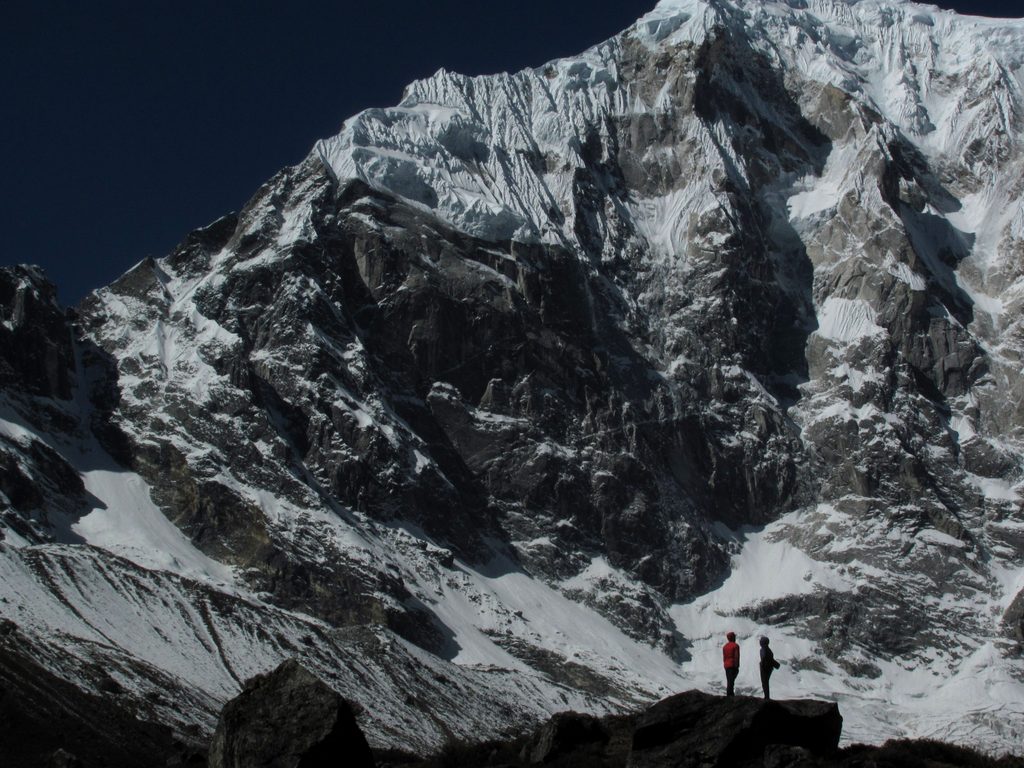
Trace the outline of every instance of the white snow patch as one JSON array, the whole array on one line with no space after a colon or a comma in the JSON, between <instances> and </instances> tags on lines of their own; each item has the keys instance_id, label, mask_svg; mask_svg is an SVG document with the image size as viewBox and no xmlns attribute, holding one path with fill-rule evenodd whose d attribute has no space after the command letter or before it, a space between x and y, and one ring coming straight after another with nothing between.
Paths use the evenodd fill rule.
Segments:
<instances>
[{"instance_id":1,"label":"white snow patch","mask_svg":"<svg viewBox=\"0 0 1024 768\"><path fill-rule=\"evenodd\" d=\"M235 583L231 569L200 552L182 532L167 519L151 500L149 486L138 474L119 469L92 469L81 473L86 490L98 500L97 506L72 526L72 530L89 543L130 560L143 567L174 572L188 577L213 583L223 590Z\"/></svg>"},{"instance_id":2,"label":"white snow patch","mask_svg":"<svg viewBox=\"0 0 1024 768\"><path fill-rule=\"evenodd\" d=\"M453 661L460 664L495 664L522 669L523 664L498 646L489 634L524 637L530 643L564 658L589 665L630 688L661 696L680 689L686 682L677 665L655 649L631 639L605 618L524 572L512 563L498 558L481 572L459 561L466 583L459 588L444 587L443 596L431 607L452 632L459 650Z\"/></svg>"},{"instance_id":3,"label":"white snow patch","mask_svg":"<svg viewBox=\"0 0 1024 768\"><path fill-rule=\"evenodd\" d=\"M940 547L945 547L957 549L963 549L967 546L964 542L950 535L934 529L925 529L916 533L916 538L920 541L924 543Z\"/></svg>"},{"instance_id":4,"label":"white snow patch","mask_svg":"<svg viewBox=\"0 0 1024 768\"><path fill-rule=\"evenodd\" d=\"M415 470L416 474L420 474L432 464L432 460L427 457L418 450L414 448L413 450L415 458Z\"/></svg>"},{"instance_id":5,"label":"white snow patch","mask_svg":"<svg viewBox=\"0 0 1024 768\"><path fill-rule=\"evenodd\" d=\"M819 326L816 332L818 336L841 343L849 343L865 337L886 332L876 322L876 313L867 301L860 299L845 299L829 296L818 309L817 317Z\"/></svg>"},{"instance_id":6,"label":"white snow patch","mask_svg":"<svg viewBox=\"0 0 1024 768\"><path fill-rule=\"evenodd\" d=\"M791 220L808 218L819 212L834 208L842 197L843 191L841 184L841 179L831 178L818 178L812 177L813 181L809 179L805 181L803 187L788 198L787 203L788 212Z\"/></svg>"},{"instance_id":7,"label":"white snow patch","mask_svg":"<svg viewBox=\"0 0 1024 768\"><path fill-rule=\"evenodd\" d=\"M911 269L908 264L897 261L891 253L887 254L884 262L884 266L887 272L909 286L913 291L923 291L926 287L926 282L925 278L915 271Z\"/></svg>"},{"instance_id":8,"label":"white snow patch","mask_svg":"<svg viewBox=\"0 0 1024 768\"><path fill-rule=\"evenodd\" d=\"M998 501L1019 502L1022 498L1016 487L1003 479L983 477L972 473L965 473L966 480L976 488L986 498Z\"/></svg>"}]
</instances>

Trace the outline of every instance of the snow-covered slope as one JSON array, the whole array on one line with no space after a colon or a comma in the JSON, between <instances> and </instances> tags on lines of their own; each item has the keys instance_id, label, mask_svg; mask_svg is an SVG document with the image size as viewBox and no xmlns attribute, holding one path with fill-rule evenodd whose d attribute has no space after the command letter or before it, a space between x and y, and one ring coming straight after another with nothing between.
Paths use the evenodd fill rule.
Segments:
<instances>
[{"instance_id":1,"label":"snow-covered slope","mask_svg":"<svg viewBox=\"0 0 1024 768\"><path fill-rule=\"evenodd\" d=\"M449 658L438 658L374 624L339 628L303 612L278 609L249 590L236 570L201 553L152 503L150 486L136 473L116 463L88 430L92 406L74 398L29 397L8 391L0 415L0 433L6 456L16 456L16 469L4 478L5 525L0 543L0 617L17 628L0 633L0 643L15 653L30 652L35 663L90 693L114 696L137 718L171 725L187 741L211 733L221 706L249 678L294 656L344 694L367 705L361 719L373 746L428 752L453 737L468 739L507 734L565 708L608 712L671 690L662 684L679 676L669 659L623 636L610 622L518 571L512 563L491 562L487 574L453 562L442 583L428 559L442 551L405 531L393 531L391 549L334 521L335 534L352 553L421 582L415 589L433 602L452 633ZM75 509L69 514L49 502L38 506L46 517L25 528L9 495L15 471L45 488L31 455L41 453L69 463L68 475L81 477L80 499L62 489L53 494ZM510 626L548 652L601 663L604 676L591 673L599 689L584 680L566 686L498 648L487 636L491 631L511 634ZM629 658L641 668L628 669L607 660ZM528 628L519 608L528 609L534 626ZM26 280L19 290L36 291L36 285Z\"/></svg>"},{"instance_id":2,"label":"snow-covered slope","mask_svg":"<svg viewBox=\"0 0 1024 768\"><path fill-rule=\"evenodd\" d=\"M48 303L42 278L29 270L4 277L4 348L45 350L3 357L4 569L20 596L0 609L38 642L59 631L68 653L115 660L144 697L146 667L203 703L197 729L243 677L294 651L368 707L377 743L400 745L401 722L424 705L468 733L498 733L510 719L486 714L491 700L527 719L560 707L620 707L686 686L717 687L721 633L740 631L750 660L757 634L768 633L784 666L776 684L781 695L831 695L842 702L848 740L920 734L1013 750L1024 732L1024 472L1022 95L1024 22L970 18L910 2L665 0L624 33L579 55L520 73L471 78L444 71L409 86L400 106L362 112L259 190L243 211L193 233L167 258L144 262L79 306L70 331ZM359 636L389 648L366 690L333 669L370 653ZM402 658L430 670L413 682L393 675ZM131 584L147 582L168 611L133 596ZM418 746L441 742L442 726L407 736ZM99 602L70 584L101 582L110 593ZM476 695L444 694L444 677Z\"/></svg>"}]
</instances>

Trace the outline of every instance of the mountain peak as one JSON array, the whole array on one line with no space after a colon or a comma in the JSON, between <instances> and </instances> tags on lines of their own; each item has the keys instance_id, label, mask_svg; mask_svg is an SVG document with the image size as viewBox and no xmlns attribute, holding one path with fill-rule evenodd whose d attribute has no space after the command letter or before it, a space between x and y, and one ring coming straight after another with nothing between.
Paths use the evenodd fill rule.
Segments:
<instances>
[{"instance_id":1,"label":"mountain peak","mask_svg":"<svg viewBox=\"0 0 1024 768\"><path fill-rule=\"evenodd\" d=\"M1 571L11 596L0 608L61 675L82 655L116 667L129 700L180 727L209 728L212 712L248 677L293 654L348 695L393 703L373 721L371 744L437 744L446 732L490 734L557 708L626 709L684 687L720 688L722 635L735 630L749 659L763 633L782 660L779 694L814 690L844 703L849 738L866 742L904 733L1016 745L1023 711L1020 620L1024 596L1024 425L1019 362L1024 354L1024 219L1021 24L985 22L910 4L666 2L624 32L578 55L519 72L475 78L444 71L410 85L400 105L358 113L298 165L275 174L244 207L90 297L75 315L25 338L52 337L72 397L8 386L0 403ZM415 716L414 699L430 702L439 722ZM31 356L9 355L6 366L29 369ZM154 690L174 690L175 703L150 697ZM75 684L96 687L86 669Z\"/></svg>"}]
</instances>

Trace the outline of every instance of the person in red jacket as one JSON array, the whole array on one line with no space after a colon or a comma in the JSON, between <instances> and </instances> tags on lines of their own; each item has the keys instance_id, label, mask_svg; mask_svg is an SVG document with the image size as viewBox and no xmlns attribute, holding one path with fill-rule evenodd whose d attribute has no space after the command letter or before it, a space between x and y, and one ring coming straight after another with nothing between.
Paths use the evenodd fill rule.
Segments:
<instances>
[{"instance_id":1,"label":"person in red jacket","mask_svg":"<svg viewBox=\"0 0 1024 768\"><path fill-rule=\"evenodd\" d=\"M734 684L739 671L740 653L740 646L735 642L736 634L731 631L727 633L727 642L723 647L723 663L725 671L727 684L727 696L734 696Z\"/></svg>"}]
</instances>

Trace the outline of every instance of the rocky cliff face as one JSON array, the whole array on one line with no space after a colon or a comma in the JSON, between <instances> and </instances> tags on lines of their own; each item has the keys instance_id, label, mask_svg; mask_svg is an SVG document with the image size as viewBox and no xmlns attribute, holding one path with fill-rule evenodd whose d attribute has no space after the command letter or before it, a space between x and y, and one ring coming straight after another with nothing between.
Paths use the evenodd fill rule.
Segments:
<instances>
[{"instance_id":1,"label":"rocky cliff face","mask_svg":"<svg viewBox=\"0 0 1024 768\"><path fill-rule=\"evenodd\" d=\"M846 731L864 739L904 729L927 736L955 719L968 732L1015 739L1006 711L1021 714L1022 475L1021 162L1024 25L966 18L909 3L665 0L628 31L578 56L512 75L470 78L444 72L410 86L398 108L365 111L261 188L242 211L193 233L167 258L145 261L63 318L37 274L5 273L3 351L5 563L81 543L196 583L194 588L260 604L257 614L332 627L376 625L444 661L513 669L540 682L528 707L552 709L567 690L629 704L678 685L678 673L707 685L717 678L717 635L732 627L747 637L769 629L793 666L790 683L840 696L918 696L910 721L872 726L852 715ZM126 643L121 626L104 636L164 671L166 661ZM221 700L238 678L219 688L187 676L183 687ZM76 611L80 597L60 597L58 611ZM35 615L40 632L59 620Z\"/></svg>"}]
</instances>

